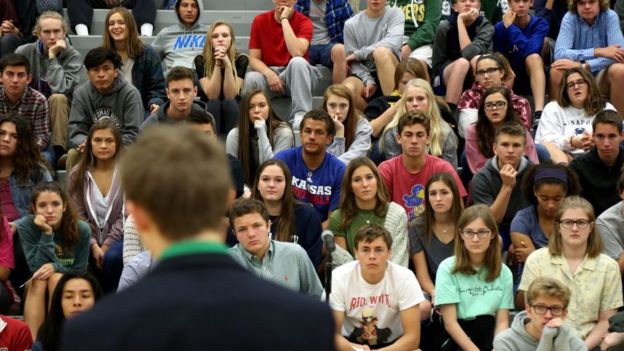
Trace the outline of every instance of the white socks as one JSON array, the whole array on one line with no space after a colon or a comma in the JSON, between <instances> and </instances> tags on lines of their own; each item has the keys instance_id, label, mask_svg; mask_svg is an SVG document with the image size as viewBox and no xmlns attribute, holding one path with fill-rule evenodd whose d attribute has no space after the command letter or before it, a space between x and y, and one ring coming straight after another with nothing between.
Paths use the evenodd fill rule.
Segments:
<instances>
[{"instance_id":1,"label":"white socks","mask_svg":"<svg viewBox=\"0 0 624 351\"><path fill-rule=\"evenodd\" d=\"M75 27L76 34L80 36L87 36L89 35L89 31L87 26L84 24L77 24Z\"/></svg>"},{"instance_id":2,"label":"white socks","mask_svg":"<svg viewBox=\"0 0 624 351\"><path fill-rule=\"evenodd\" d=\"M144 23L141 27L140 30L141 36L152 36L153 34L153 25L148 23Z\"/></svg>"}]
</instances>

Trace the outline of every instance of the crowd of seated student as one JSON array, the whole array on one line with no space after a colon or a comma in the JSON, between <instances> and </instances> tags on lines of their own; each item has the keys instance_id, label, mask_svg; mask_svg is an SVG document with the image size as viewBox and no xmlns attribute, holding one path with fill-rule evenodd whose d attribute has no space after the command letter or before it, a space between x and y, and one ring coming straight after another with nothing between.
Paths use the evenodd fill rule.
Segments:
<instances>
[{"instance_id":1,"label":"crowd of seated student","mask_svg":"<svg viewBox=\"0 0 624 351\"><path fill-rule=\"evenodd\" d=\"M599 347L607 331L608 319L623 304L621 282L613 261L621 258L615 249L600 244L601 234L608 243L624 242L617 233L621 191L615 192L624 156L620 151L623 137L619 105L624 39L605 0L573 0L562 19L562 32L554 43L546 38L549 20L538 17L562 7L558 0L535 4L537 16L527 14L532 2L512 0L509 9L500 9L479 1L455 0L452 14L440 22L434 39L431 24L440 20L432 4L424 4L425 19L415 10L418 4L372 2L356 16L345 1L326 0L327 10L341 6L343 19L322 17L318 0L301 0L294 11L294 0L286 0L253 20L249 57L236 51L234 30L221 20L208 27L200 23L201 0L179 0L174 3L180 24L161 32L153 47L142 45L135 20L126 8L111 8L106 17L103 47L89 51L84 60L89 79L57 106L72 104L68 123L46 114L45 123L53 122L52 136L26 124L28 114L14 105L27 92L36 97L39 108L59 93L72 92L77 82L71 73L76 61L75 49L65 45L66 27L61 16L46 11L37 23L39 43L19 48L32 56L7 55L2 60L0 102L22 115L0 117L0 176L7 181L0 191L3 217L17 224L17 237L33 278L27 285L25 318L35 339L45 314L45 293L52 294L61 272L86 272L89 252L93 260L89 270L98 274L107 291L115 290L121 273L122 247L139 244L132 217L123 212L122 185L116 180L115 161L123 146L129 146L142 129L153 123L190 122L211 136L227 136L226 147L235 180L237 171L255 200L236 200L230 213L231 231L239 242L229 253L260 276L320 297L320 280L312 273L321 263L321 229L328 228L336 234L334 290L328 298L336 317L338 347L358 346L437 349L439 341L465 349L516 348L518 333L538 344L550 339L555 328L564 336L554 341L577 346L581 339L591 349ZM51 145L74 149L70 166L70 196L56 185L44 183L31 197L36 182L52 179L40 163ZM332 67L334 84L326 89L320 110L313 110L311 96L319 80L318 70L307 62L309 50L320 64ZM513 271L521 282L515 304L526 311L510 324L514 285L511 272L501 260L503 250L525 267ZM146 251L139 257L123 257L135 276L124 280L124 288L146 273L156 259ZM202 46L171 50L173 40L200 30L207 40ZM465 136L466 165L475 175L467 193L456 172ZM271 106L272 96L292 96L289 118L276 117ZM437 333L420 335L414 328L421 319L424 330L431 330L430 314L440 314ZM387 293L398 305L385 310L369 298ZM552 282L541 282L540 277L550 275L573 287L571 295ZM37 62L44 60L61 78L42 77ZM538 158L531 132L536 118L536 143L543 144L549 155ZM550 103L545 104L545 67L550 66ZM411 288L410 294L383 285L395 280ZM532 94L536 113L532 113L528 99L513 93L515 83L522 94ZM587 269L601 274L589 284L581 274ZM365 305L351 306L351 296L367 295ZM231 189L232 198L242 196L242 181ZM488 293L476 297L469 291L485 286ZM166 85L158 55L165 57ZM371 160L376 149L379 154L379 171ZM2 268L8 272L14 265L8 257ZM63 144L63 129L70 132L68 145ZM405 270L411 256L415 273ZM208 105L193 104L198 94ZM555 62L550 65L549 49L553 48ZM549 157L555 164L536 165ZM532 322L537 317L548 319L540 325ZM569 196L580 193L590 201ZM31 72L38 84L32 90Z\"/></svg>"}]
</instances>

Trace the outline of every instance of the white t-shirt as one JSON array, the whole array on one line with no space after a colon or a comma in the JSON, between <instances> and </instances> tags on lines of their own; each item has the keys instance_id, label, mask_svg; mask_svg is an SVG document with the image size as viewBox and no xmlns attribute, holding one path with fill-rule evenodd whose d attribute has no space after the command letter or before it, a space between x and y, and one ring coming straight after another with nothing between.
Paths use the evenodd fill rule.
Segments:
<instances>
[{"instance_id":1,"label":"white t-shirt","mask_svg":"<svg viewBox=\"0 0 624 351\"><path fill-rule=\"evenodd\" d=\"M424 301L424 296L414 273L410 270L394 263L388 261L384 277L379 283L373 285L366 282L362 276L359 261L355 260L342 265L334 270L332 274L332 290L329 301L332 310L346 312L342 328L342 335L354 343L372 345L370 346L390 343L402 336L403 332L400 317L400 311L410 308Z\"/></svg>"},{"instance_id":2,"label":"white t-shirt","mask_svg":"<svg viewBox=\"0 0 624 351\"><path fill-rule=\"evenodd\" d=\"M584 110L572 106L562 107L555 101L549 103L544 107L538 127L535 136L535 144L548 142L553 143L561 149L573 153L581 153L585 150L573 148L569 141L572 136L583 134L584 131L591 135L593 131L592 125L595 115L587 116ZM616 110L610 103L606 103L605 110Z\"/></svg>"}]
</instances>

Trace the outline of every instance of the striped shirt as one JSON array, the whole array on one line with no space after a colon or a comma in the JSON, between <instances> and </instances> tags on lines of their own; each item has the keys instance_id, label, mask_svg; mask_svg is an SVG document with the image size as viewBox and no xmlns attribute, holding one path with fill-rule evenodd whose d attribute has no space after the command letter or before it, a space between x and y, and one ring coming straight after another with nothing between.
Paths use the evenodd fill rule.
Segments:
<instances>
[{"instance_id":1,"label":"striped shirt","mask_svg":"<svg viewBox=\"0 0 624 351\"><path fill-rule=\"evenodd\" d=\"M269 247L262 260L261 260L238 244L228 250L232 258L248 270L260 277L296 291L320 298L323 289L312 263L308 257L306 252L300 245L293 243L282 242L271 240Z\"/></svg>"},{"instance_id":2,"label":"striped shirt","mask_svg":"<svg viewBox=\"0 0 624 351\"><path fill-rule=\"evenodd\" d=\"M11 105L5 93L4 87L0 87L0 114L15 113L22 117L27 118L30 122L35 140L41 151L49 145L50 123L47 100L44 95L29 87L27 87L18 104Z\"/></svg>"}]
</instances>

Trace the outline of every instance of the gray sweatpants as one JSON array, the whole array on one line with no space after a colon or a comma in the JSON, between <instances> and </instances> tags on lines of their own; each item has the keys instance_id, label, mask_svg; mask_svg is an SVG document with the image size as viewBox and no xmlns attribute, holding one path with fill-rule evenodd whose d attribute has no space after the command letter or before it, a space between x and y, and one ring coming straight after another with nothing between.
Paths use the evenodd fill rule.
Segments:
<instances>
[{"instance_id":1,"label":"gray sweatpants","mask_svg":"<svg viewBox=\"0 0 624 351\"><path fill-rule=\"evenodd\" d=\"M321 73L305 59L301 57L295 57L291 59L286 67L281 67L271 66L270 68L278 74L280 78L284 83L285 96L291 96L291 111L289 117L289 122L293 125L295 113L306 113L312 109L313 103L312 91L316 86L321 77ZM248 71L245 76L243 93L256 89L262 89L268 92L270 97L283 96L270 90L267 80L261 73L254 71Z\"/></svg>"}]
</instances>

